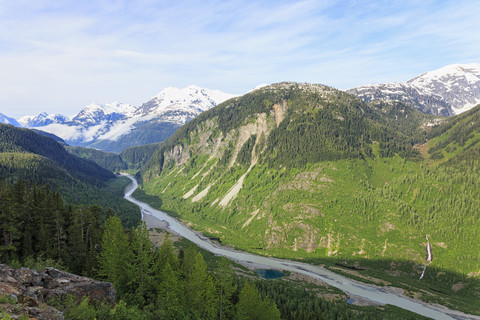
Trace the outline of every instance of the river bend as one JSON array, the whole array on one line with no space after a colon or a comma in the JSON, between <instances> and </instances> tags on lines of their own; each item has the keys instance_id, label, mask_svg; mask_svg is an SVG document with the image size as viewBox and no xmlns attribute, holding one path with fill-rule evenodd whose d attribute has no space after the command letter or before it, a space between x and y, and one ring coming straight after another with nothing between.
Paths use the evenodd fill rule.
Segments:
<instances>
[{"instance_id":1,"label":"river bend","mask_svg":"<svg viewBox=\"0 0 480 320\"><path fill-rule=\"evenodd\" d=\"M168 230L185 238L195 243L196 245L217 255L226 257L242 264L249 264L263 268L270 268L289 271L299 273L324 282L339 289L354 298L359 297L377 304L388 304L396 306L430 318L441 320L460 319L471 319L480 320L480 316L470 315L441 306L437 305L431 305L411 299L400 293L401 289L390 287L381 287L363 283L343 276L321 267L299 262L274 258L266 257L231 249L213 243L207 238L196 232L195 232L164 212L153 208L151 206L132 197L132 193L138 188L138 184L135 178L130 175L123 175L128 177L133 183L125 190L125 199L135 204L140 207L142 214L142 219L145 214L151 215L160 220L165 221L168 225Z\"/></svg>"}]
</instances>

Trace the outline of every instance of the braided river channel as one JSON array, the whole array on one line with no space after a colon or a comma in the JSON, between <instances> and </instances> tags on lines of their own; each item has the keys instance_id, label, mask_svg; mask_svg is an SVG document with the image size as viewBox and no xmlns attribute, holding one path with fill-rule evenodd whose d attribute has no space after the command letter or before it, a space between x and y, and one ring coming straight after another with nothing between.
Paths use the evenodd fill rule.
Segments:
<instances>
[{"instance_id":1,"label":"braided river channel","mask_svg":"<svg viewBox=\"0 0 480 320\"><path fill-rule=\"evenodd\" d=\"M322 267L308 264L300 262L267 257L228 248L212 242L210 239L188 228L176 219L161 211L153 208L149 205L132 197L133 192L138 188L138 183L134 177L130 175L124 175L132 180L132 184L127 187L125 193L125 199L135 204L141 209L142 217L146 215L150 215L168 224L166 230L183 237L194 243L198 246L219 256L223 256L250 268L255 269L275 269L281 271L289 271L304 275L321 281L329 285L339 289L354 299L362 299L378 305L390 304L433 319L443 320L456 319L471 319L480 320L480 316L470 315L438 305L432 305L409 298L403 294L401 289L392 287L382 287L363 283L335 273Z\"/></svg>"}]
</instances>

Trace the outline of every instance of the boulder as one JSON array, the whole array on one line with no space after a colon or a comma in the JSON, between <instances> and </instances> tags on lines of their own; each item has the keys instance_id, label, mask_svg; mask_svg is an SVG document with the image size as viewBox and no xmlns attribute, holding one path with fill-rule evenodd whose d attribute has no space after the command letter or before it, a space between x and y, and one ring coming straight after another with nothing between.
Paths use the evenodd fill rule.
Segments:
<instances>
[{"instance_id":1,"label":"boulder","mask_svg":"<svg viewBox=\"0 0 480 320\"><path fill-rule=\"evenodd\" d=\"M27 268L14 269L4 264L0 264L0 297L4 297L5 303L0 305L0 309L7 312L15 319L22 315L27 315L32 319L64 319L63 314L49 305L54 301L61 301L70 294L80 301L85 297L95 301L109 304L113 306L115 299L115 290L111 283L98 281L52 268L47 268L38 272Z\"/></svg>"}]
</instances>

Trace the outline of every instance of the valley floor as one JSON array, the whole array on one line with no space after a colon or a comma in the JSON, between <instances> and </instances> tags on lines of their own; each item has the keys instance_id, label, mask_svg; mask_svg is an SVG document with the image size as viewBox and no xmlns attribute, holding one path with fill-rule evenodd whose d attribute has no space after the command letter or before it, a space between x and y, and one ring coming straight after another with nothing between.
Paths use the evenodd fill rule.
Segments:
<instances>
[{"instance_id":1,"label":"valley floor","mask_svg":"<svg viewBox=\"0 0 480 320\"><path fill-rule=\"evenodd\" d=\"M131 195L137 186L136 181L131 177L135 187L127 192L126 199L142 207L142 215L150 227L158 228L167 227L169 231L181 233L187 230L185 237L215 254L224 255L239 262L250 269L255 269L268 267L272 267L304 274L305 275L312 275L313 278L324 279L326 283L333 284L349 294L348 295L358 303L365 304L367 300L377 304L393 304L420 314L437 319L480 319L480 316L468 315L459 311L451 310L443 306L428 304L403 295L403 289L388 287L379 287L372 285L367 285L360 282L342 277L322 268L307 265L303 263L298 263L252 255L223 248L214 245L205 237L186 228L172 218L165 214L158 218L154 214L164 214L135 199ZM256 260L256 264L251 262ZM322 269L325 271L322 275Z\"/></svg>"}]
</instances>

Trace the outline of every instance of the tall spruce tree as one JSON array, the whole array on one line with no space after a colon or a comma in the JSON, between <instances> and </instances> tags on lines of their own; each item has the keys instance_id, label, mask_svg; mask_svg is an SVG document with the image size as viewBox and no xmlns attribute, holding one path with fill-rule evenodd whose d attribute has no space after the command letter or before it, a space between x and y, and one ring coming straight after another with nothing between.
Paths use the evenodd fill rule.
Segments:
<instances>
[{"instance_id":1,"label":"tall spruce tree","mask_svg":"<svg viewBox=\"0 0 480 320\"><path fill-rule=\"evenodd\" d=\"M242 288L239 295L239 300L236 306L236 320L276 320L280 319L280 312L277 307L275 303L271 301L267 298L263 299L262 298L257 288L246 279L244 285Z\"/></svg>"},{"instance_id":2,"label":"tall spruce tree","mask_svg":"<svg viewBox=\"0 0 480 320\"><path fill-rule=\"evenodd\" d=\"M101 244L102 250L99 255L98 260L98 272L101 277L113 284L119 296L121 296L125 291L126 284L128 279L127 270L128 265L127 264L131 259L132 254L129 244L128 238L124 231L120 218L116 216L112 216L105 221L105 229L103 235Z\"/></svg>"},{"instance_id":3,"label":"tall spruce tree","mask_svg":"<svg viewBox=\"0 0 480 320\"><path fill-rule=\"evenodd\" d=\"M232 301L232 295L236 292L237 288L235 284L234 273L231 267L231 261L224 257L221 257L216 272L216 279L218 302L218 320L228 319L232 319L234 312L234 307Z\"/></svg>"},{"instance_id":4,"label":"tall spruce tree","mask_svg":"<svg viewBox=\"0 0 480 320\"><path fill-rule=\"evenodd\" d=\"M150 240L147 228L145 222L144 222L132 231L131 245L132 257L130 265L128 267L128 275L129 279L128 286L128 297L129 301L139 306L143 306L154 302L156 297L154 295L155 279L152 268L154 259L154 255L153 246Z\"/></svg>"},{"instance_id":5,"label":"tall spruce tree","mask_svg":"<svg viewBox=\"0 0 480 320\"><path fill-rule=\"evenodd\" d=\"M159 287L158 304L160 307L160 314L162 319L185 319L185 298L183 289L184 283L181 281L179 272L172 268L167 261L162 270L162 281Z\"/></svg>"},{"instance_id":6,"label":"tall spruce tree","mask_svg":"<svg viewBox=\"0 0 480 320\"><path fill-rule=\"evenodd\" d=\"M19 236L19 231L17 227L18 221L12 206L11 194L9 186L4 181L0 181L0 235L1 239L0 250L0 256L4 262L8 262L13 258L15 253L17 250L16 245L15 247L14 242Z\"/></svg>"}]
</instances>

